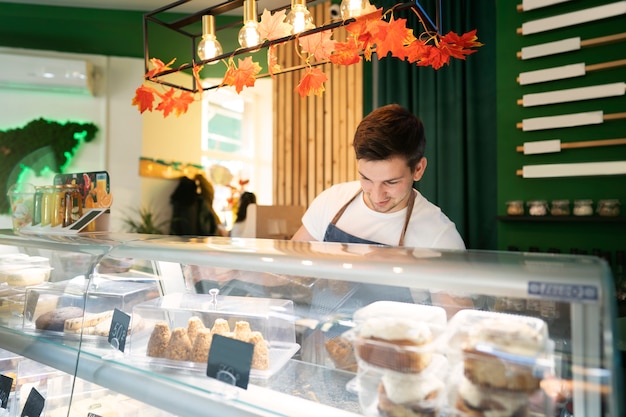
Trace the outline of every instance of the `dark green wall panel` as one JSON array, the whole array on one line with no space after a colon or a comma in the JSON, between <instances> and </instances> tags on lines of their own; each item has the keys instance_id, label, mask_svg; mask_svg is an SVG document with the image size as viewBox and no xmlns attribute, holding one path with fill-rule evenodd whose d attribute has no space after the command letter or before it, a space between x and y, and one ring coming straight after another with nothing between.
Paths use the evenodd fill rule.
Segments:
<instances>
[{"instance_id":1,"label":"dark green wall panel","mask_svg":"<svg viewBox=\"0 0 626 417\"><path fill-rule=\"evenodd\" d=\"M581 77L523 86L516 82L518 73L582 62L588 65L626 58L626 41L598 47L584 47L577 51L526 60L517 59L516 54L523 47L579 36L584 40L626 31L626 15L525 36L517 35L515 29L521 27L524 22L615 2L610 0L576 0L527 12L516 12L516 5L522 2L502 1L497 2L497 24L498 42L497 65L498 117L498 214L504 217L506 209L505 202L509 200L560 199L592 199L617 198L626 203L626 175L608 176L526 179L516 176L515 172L525 165L626 160L626 146L565 150L558 153L526 156L515 151L515 147L527 142L552 139L560 139L565 142L626 137L626 120L611 121L598 125L524 132L516 127L516 123L528 118L602 110L605 114L626 112L626 97L624 96L524 108L515 103L525 94L559 90L626 81L626 67L590 72ZM498 229L498 246L501 250L513 245L525 251L532 245L543 251L553 247L567 253L573 248L590 251L595 248L610 252L626 248L626 219L622 208L621 222L525 222L500 221Z\"/></svg>"}]
</instances>

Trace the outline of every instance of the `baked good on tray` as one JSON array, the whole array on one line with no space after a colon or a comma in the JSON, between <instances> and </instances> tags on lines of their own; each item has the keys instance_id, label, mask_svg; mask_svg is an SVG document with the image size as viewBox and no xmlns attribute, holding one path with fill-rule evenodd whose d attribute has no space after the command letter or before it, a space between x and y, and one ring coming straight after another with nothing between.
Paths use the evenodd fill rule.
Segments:
<instances>
[{"instance_id":1,"label":"baked good on tray","mask_svg":"<svg viewBox=\"0 0 626 417\"><path fill-rule=\"evenodd\" d=\"M82 320L83 312L83 308L70 306L71 307L63 307L55 309L40 315L35 321L35 325L36 329L62 332L64 329L66 320L74 319L78 319Z\"/></svg>"},{"instance_id":2,"label":"baked good on tray","mask_svg":"<svg viewBox=\"0 0 626 417\"><path fill-rule=\"evenodd\" d=\"M325 348L336 369L340 369L352 372L356 372L358 368L354 352L354 348L350 340L342 336L339 336L328 339L325 343Z\"/></svg>"},{"instance_id":3,"label":"baked good on tray","mask_svg":"<svg viewBox=\"0 0 626 417\"><path fill-rule=\"evenodd\" d=\"M359 359L377 367L408 373L421 371L431 363L433 350L432 345L433 335L429 326L425 323L409 319L394 317L386 318L371 318L360 324L355 344L356 353Z\"/></svg>"},{"instance_id":4,"label":"baked good on tray","mask_svg":"<svg viewBox=\"0 0 626 417\"><path fill-rule=\"evenodd\" d=\"M179 327L170 331L168 324L163 321L157 322L150 336L146 352L147 356L178 361L189 361L199 363L207 363L213 335L217 334L250 343L254 345L251 369L265 370L269 368L269 345L261 332L252 330L248 321L237 321L234 327L234 331L230 331L230 326L227 320L218 317L211 327L205 327L203 322L197 317L193 317L188 320L188 327ZM190 332L196 333L192 342L189 336Z\"/></svg>"},{"instance_id":5,"label":"baked good on tray","mask_svg":"<svg viewBox=\"0 0 626 417\"><path fill-rule=\"evenodd\" d=\"M475 384L488 388L503 389L517 391L533 391L538 389L541 377L534 373L534 359L544 352L545 344L545 334L540 330L520 320L507 320L505 317L483 320L474 325L469 329L467 339L463 347L464 376Z\"/></svg>"}]
</instances>

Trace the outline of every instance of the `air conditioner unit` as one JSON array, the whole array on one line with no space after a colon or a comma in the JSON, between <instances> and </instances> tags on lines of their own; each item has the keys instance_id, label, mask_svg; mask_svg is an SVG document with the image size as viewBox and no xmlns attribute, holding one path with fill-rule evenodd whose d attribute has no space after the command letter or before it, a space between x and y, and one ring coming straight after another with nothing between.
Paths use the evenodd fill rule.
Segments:
<instances>
[{"instance_id":1,"label":"air conditioner unit","mask_svg":"<svg viewBox=\"0 0 626 417\"><path fill-rule=\"evenodd\" d=\"M50 92L88 94L93 96L93 66L88 60L40 56L0 53L0 88L14 88L45 91Z\"/></svg>"}]
</instances>

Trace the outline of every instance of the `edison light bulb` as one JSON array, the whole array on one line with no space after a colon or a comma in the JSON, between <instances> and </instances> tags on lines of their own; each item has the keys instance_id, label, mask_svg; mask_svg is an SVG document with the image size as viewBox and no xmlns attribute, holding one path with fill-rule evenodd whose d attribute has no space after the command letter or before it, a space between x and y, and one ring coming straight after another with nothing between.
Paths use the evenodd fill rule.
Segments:
<instances>
[{"instance_id":1,"label":"edison light bulb","mask_svg":"<svg viewBox=\"0 0 626 417\"><path fill-rule=\"evenodd\" d=\"M293 26L292 34L296 34L308 30L315 28L312 17L305 4L305 0L293 0L292 3L291 10L287 16L286 22Z\"/></svg>"},{"instance_id":2,"label":"edison light bulb","mask_svg":"<svg viewBox=\"0 0 626 417\"><path fill-rule=\"evenodd\" d=\"M244 0L243 5L243 18L244 24L242 28L240 29L238 39L240 45L244 48L251 48L261 43L260 35L258 31L258 27L256 5L256 0Z\"/></svg>"},{"instance_id":3,"label":"edison light bulb","mask_svg":"<svg viewBox=\"0 0 626 417\"><path fill-rule=\"evenodd\" d=\"M260 42L260 36L258 30L258 22L250 20L246 22L239 32L239 43L242 47L247 48L257 46Z\"/></svg>"},{"instance_id":4,"label":"edison light bulb","mask_svg":"<svg viewBox=\"0 0 626 417\"><path fill-rule=\"evenodd\" d=\"M202 18L202 40L198 43L197 52L201 60L205 60L213 58L222 54L222 47L215 35L215 19L213 15L204 15ZM217 64L218 60L207 63L210 65Z\"/></svg>"},{"instance_id":5,"label":"edison light bulb","mask_svg":"<svg viewBox=\"0 0 626 417\"><path fill-rule=\"evenodd\" d=\"M362 12L365 8L367 4L368 0L342 0L340 7L341 15L343 20L360 16Z\"/></svg>"}]
</instances>

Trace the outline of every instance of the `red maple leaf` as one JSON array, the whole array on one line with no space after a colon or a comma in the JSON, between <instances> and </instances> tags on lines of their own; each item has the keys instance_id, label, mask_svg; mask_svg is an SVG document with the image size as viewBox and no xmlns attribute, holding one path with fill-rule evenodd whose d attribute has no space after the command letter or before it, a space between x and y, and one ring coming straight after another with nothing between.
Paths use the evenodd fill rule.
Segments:
<instances>
[{"instance_id":1,"label":"red maple leaf","mask_svg":"<svg viewBox=\"0 0 626 417\"><path fill-rule=\"evenodd\" d=\"M264 10L257 28L261 40L267 39L268 40L273 40L288 36L291 34L292 26L285 22L285 18L286 10L284 9L274 13L273 14L266 9Z\"/></svg>"},{"instance_id":2,"label":"red maple leaf","mask_svg":"<svg viewBox=\"0 0 626 417\"><path fill-rule=\"evenodd\" d=\"M260 65L256 62L252 61L252 57L250 55L244 59L238 59L238 67L233 63L232 57L229 61L228 69L222 82L223 85L235 86L237 93L240 93L243 89L243 87L253 87L256 80L256 76L261 70Z\"/></svg>"},{"instance_id":3,"label":"red maple leaf","mask_svg":"<svg viewBox=\"0 0 626 417\"><path fill-rule=\"evenodd\" d=\"M300 82L294 91L298 92L302 98L308 96L312 93L316 95L321 96L325 89L324 84L328 79L326 75L318 68L313 68L309 67L306 71Z\"/></svg>"},{"instance_id":4,"label":"red maple leaf","mask_svg":"<svg viewBox=\"0 0 626 417\"><path fill-rule=\"evenodd\" d=\"M187 112L189 104L191 104L194 100L193 94L187 91L181 91L178 96L175 95L176 89L170 87L165 94L159 94L161 101L156 108L157 111L162 111L165 119L172 111L177 117Z\"/></svg>"},{"instance_id":5,"label":"red maple leaf","mask_svg":"<svg viewBox=\"0 0 626 417\"><path fill-rule=\"evenodd\" d=\"M405 47L415 40L412 30L406 27L407 19L396 19L392 16L387 25L379 25L379 29L374 38L374 42L376 43L376 50L379 60L385 57L390 53L393 56L402 60L406 59L407 53Z\"/></svg>"},{"instance_id":6,"label":"red maple leaf","mask_svg":"<svg viewBox=\"0 0 626 417\"><path fill-rule=\"evenodd\" d=\"M300 37L299 42L304 52L308 53L313 55L317 61L322 61L328 58L335 48L336 41L330 39L332 35L332 31L328 30L323 31Z\"/></svg>"},{"instance_id":7,"label":"red maple leaf","mask_svg":"<svg viewBox=\"0 0 626 417\"><path fill-rule=\"evenodd\" d=\"M355 37L360 48L364 50L364 55L367 61L371 60L371 56L372 50L375 44L375 40L381 28L389 24L386 21L382 20L382 7L374 12L360 17L354 22L345 27L348 33L352 34Z\"/></svg>"},{"instance_id":8,"label":"red maple leaf","mask_svg":"<svg viewBox=\"0 0 626 417\"><path fill-rule=\"evenodd\" d=\"M361 49L354 37L350 37L346 42L336 42L335 47L334 53L330 55L329 59L332 63L340 65L350 65L358 63L362 60L360 54Z\"/></svg>"},{"instance_id":9,"label":"red maple leaf","mask_svg":"<svg viewBox=\"0 0 626 417\"><path fill-rule=\"evenodd\" d=\"M137 106L142 115L146 110L152 111L154 103L156 91L151 87L145 85L141 85L140 87L135 90L135 95L132 101L132 106Z\"/></svg>"},{"instance_id":10,"label":"red maple leaf","mask_svg":"<svg viewBox=\"0 0 626 417\"><path fill-rule=\"evenodd\" d=\"M473 30L460 36L454 32L450 32L441 38L439 45L441 49L447 49L452 57L459 59L464 60L466 56L478 51L472 48L483 46L483 44L477 41L476 30Z\"/></svg>"},{"instance_id":11,"label":"red maple leaf","mask_svg":"<svg viewBox=\"0 0 626 417\"><path fill-rule=\"evenodd\" d=\"M435 70L440 69L444 65L448 64L450 59L450 55L447 50L439 48L435 46L429 45L425 45L428 47L423 49L425 53L421 59L416 62L417 66L432 66Z\"/></svg>"},{"instance_id":12,"label":"red maple leaf","mask_svg":"<svg viewBox=\"0 0 626 417\"><path fill-rule=\"evenodd\" d=\"M199 74L201 70L202 70L204 66L202 65L194 65L192 72L196 83L196 87L198 90L202 90L203 86L202 81Z\"/></svg>"}]
</instances>

